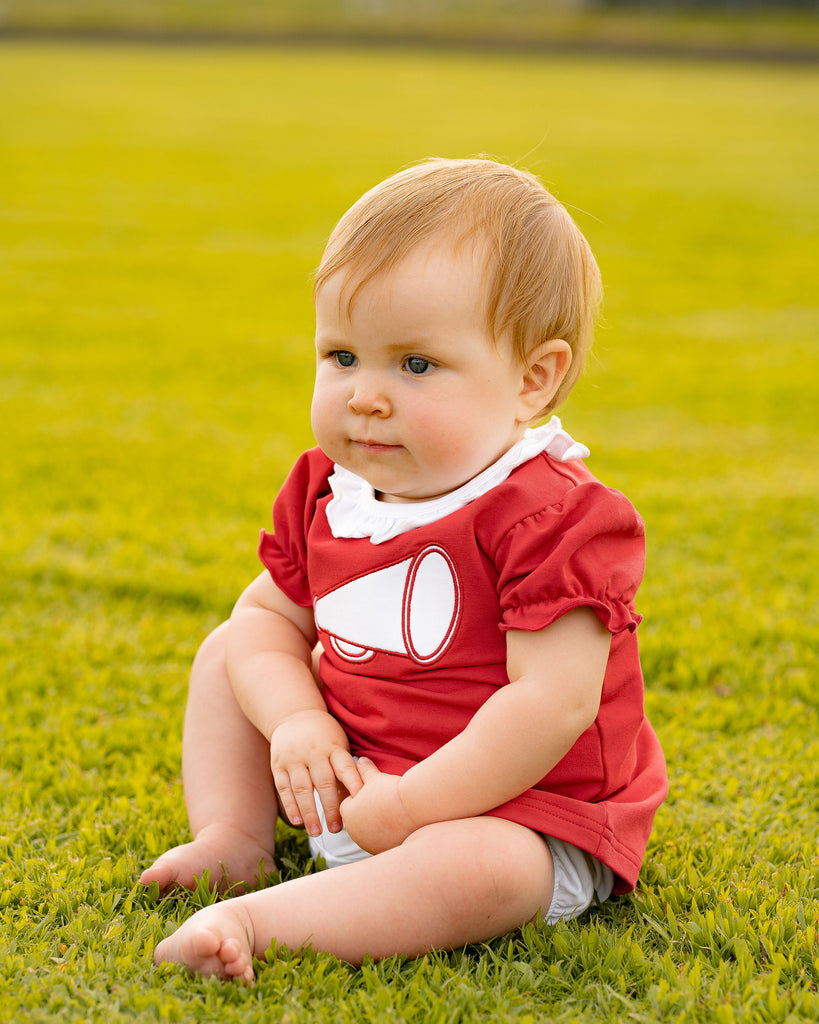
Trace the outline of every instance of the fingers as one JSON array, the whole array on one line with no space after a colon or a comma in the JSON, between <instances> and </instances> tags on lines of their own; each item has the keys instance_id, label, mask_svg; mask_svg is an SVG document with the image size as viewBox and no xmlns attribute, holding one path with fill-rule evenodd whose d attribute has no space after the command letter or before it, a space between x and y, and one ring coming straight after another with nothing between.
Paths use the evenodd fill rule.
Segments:
<instances>
[{"instance_id":1,"label":"fingers","mask_svg":"<svg viewBox=\"0 0 819 1024\"><path fill-rule=\"evenodd\" d=\"M327 754L321 755L304 763L290 757L286 759L277 754L271 758L273 778L278 794L282 814L295 826L304 826L310 835L320 835L322 825L316 802L316 793L324 812L327 828L332 832L338 832L344 827L340 810L341 797L348 793L354 797L364 785L366 771L371 777L379 772L370 760L365 758L358 764L347 749L337 746Z\"/></svg>"},{"instance_id":2,"label":"fingers","mask_svg":"<svg viewBox=\"0 0 819 1024\"><path fill-rule=\"evenodd\" d=\"M363 784L381 773L375 764L368 758L363 756L358 758L357 765L358 772ZM354 794L351 789L351 795L356 795Z\"/></svg>"},{"instance_id":3,"label":"fingers","mask_svg":"<svg viewBox=\"0 0 819 1024\"><path fill-rule=\"evenodd\" d=\"M340 788L336 777L331 766L327 763L326 770L314 777L315 786L325 817L328 829L332 832L338 832L343 827L339 810L340 798Z\"/></svg>"},{"instance_id":4,"label":"fingers","mask_svg":"<svg viewBox=\"0 0 819 1024\"><path fill-rule=\"evenodd\" d=\"M314 783L324 810L328 829L332 832L337 832L344 828L341 811L341 801L343 797L356 795L363 787L363 781L358 769L356 760L347 750L337 749L331 754L327 773L312 770ZM368 762L375 771L375 766Z\"/></svg>"},{"instance_id":5,"label":"fingers","mask_svg":"<svg viewBox=\"0 0 819 1024\"><path fill-rule=\"evenodd\" d=\"M340 806L339 781L345 790L354 793L360 791L363 784L353 758L345 751L335 751L330 761L314 765L293 767L288 771L280 769L273 772L274 783L278 792L281 810L293 826L304 826L310 835L316 836L320 834L322 827L315 798L317 792L324 813L328 829L332 832L339 832L343 827Z\"/></svg>"},{"instance_id":6,"label":"fingers","mask_svg":"<svg viewBox=\"0 0 819 1024\"><path fill-rule=\"evenodd\" d=\"M348 751L337 749L331 756L330 760L335 776L352 797L363 787L363 779L356 761Z\"/></svg>"},{"instance_id":7,"label":"fingers","mask_svg":"<svg viewBox=\"0 0 819 1024\"><path fill-rule=\"evenodd\" d=\"M375 764L368 758L361 756L355 759L354 766L359 780L354 790L351 785L347 785L349 795L341 803L339 809L340 819L343 825L345 820L350 813L351 803L354 797L361 792L368 781L381 774Z\"/></svg>"},{"instance_id":8,"label":"fingers","mask_svg":"<svg viewBox=\"0 0 819 1024\"><path fill-rule=\"evenodd\" d=\"M281 809L292 825L297 826L303 825L311 835L319 835L321 827L315 804L313 782L308 766L296 766L287 771L282 769L274 770L273 777L278 794Z\"/></svg>"}]
</instances>

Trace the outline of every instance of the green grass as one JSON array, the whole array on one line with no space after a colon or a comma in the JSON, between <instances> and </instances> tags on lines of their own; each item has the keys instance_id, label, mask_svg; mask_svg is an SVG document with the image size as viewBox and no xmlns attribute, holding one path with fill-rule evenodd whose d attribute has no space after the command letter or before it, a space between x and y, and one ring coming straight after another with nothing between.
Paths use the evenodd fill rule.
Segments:
<instances>
[{"instance_id":1,"label":"green grass","mask_svg":"<svg viewBox=\"0 0 819 1024\"><path fill-rule=\"evenodd\" d=\"M0 398L2 402L0 636L3 719L0 764L0 1021L418 1021L819 1021L817 651L819 647L817 391L819 319L815 285L819 80L816 69L386 53L6 46L0 52ZM569 925L527 930L478 948L355 969L324 956L285 951L260 967L253 992L149 966L153 944L207 898L204 891L159 903L134 883L142 864L187 834L179 777L179 743L188 665L199 641L256 571L255 541L286 468L310 439L307 407L311 383L309 274L334 219L364 188L412 159L489 152L536 169L572 207L599 256L607 286L606 316L586 378L562 414L568 429L591 446L593 471L632 496L648 523L649 566L640 601L648 709L668 754L672 790L657 819L639 891ZM289 833L281 846L287 874L308 870L303 844Z\"/></svg>"}]
</instances>

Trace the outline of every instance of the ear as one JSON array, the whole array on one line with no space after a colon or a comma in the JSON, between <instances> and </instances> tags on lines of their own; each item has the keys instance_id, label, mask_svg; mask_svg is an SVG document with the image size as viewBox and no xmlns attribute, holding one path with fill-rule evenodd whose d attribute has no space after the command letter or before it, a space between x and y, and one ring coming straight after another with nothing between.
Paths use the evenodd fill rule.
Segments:
<instances>
[{"instance_id":1,"label":"ear","mask_svg":"<svg viewBox=\"0 0 819 1024\"><path fill-rule=\"evenodd\" d=\"M518 399L518 422L527 423L540 416L543 410L553 399L570 367L572 359L572 349L564 339L551 339L539 345L529 356L527 364L523 369L522 387Z\"/></svg>"}]
</instances>

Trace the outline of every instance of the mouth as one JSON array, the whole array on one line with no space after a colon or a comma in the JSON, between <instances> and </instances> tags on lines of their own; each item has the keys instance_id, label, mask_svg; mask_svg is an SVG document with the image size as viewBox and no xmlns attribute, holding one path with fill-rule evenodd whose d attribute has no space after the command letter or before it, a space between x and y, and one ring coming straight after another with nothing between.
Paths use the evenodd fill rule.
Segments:
<instances>
[{"instance_id":1,"label":"mouth","mask_svg":"<svg viewBox=\"0 0 819 1024\"><path fill-rule=\"evenodd\" d=\"M380 442L365 440L353 440L353 446L370 453L384 453L399 451L403 446L399 445L386 444Z\"/></svg>"}]
</instances>

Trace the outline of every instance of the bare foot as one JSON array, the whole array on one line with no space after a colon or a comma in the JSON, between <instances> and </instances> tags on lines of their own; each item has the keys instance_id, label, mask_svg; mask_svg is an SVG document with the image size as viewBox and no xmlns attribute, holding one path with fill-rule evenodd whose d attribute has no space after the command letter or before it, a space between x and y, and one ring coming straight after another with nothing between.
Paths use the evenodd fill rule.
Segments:
<instances>
[{"instance_id":1,"label":"bare foot","mask_svg":"<svg viewBox=\"0 0 819 1024\"><path fill-rule=\"evenodd\" d=\"M201 909L170 936L158 944L154 953L154 963L175 962L183 964L191 974L214 975L226 980L235 979L251 986L254 982L252 949L253 941L252 927L249 917L233 899Z\"/></svg>"},{"instance_id":2,"label":"bare foot","mask_svg":"<svg viewBox=\"0 0 819 1024\"><path fill-rule=\"evenodd\" d=\"M228 825L214 824L202 829L193 841L173 848L160 855L154 863L141 874L139 881L146 886L155 881L163 893L176 885L193 891L197 886L196 877L201 877L206 870L210 872L210 885L223 891L229 887L241 892L260 883L260 863L266 873L273 873L276 869L271 851L264 848L257 839Z\"/></svg>"}]
</instances>

